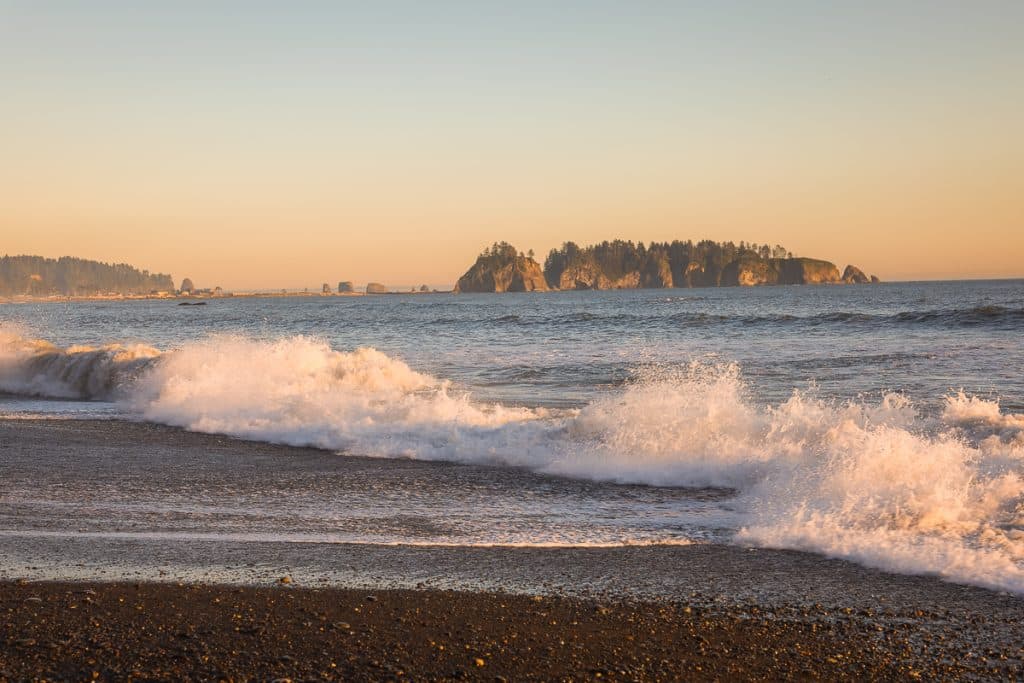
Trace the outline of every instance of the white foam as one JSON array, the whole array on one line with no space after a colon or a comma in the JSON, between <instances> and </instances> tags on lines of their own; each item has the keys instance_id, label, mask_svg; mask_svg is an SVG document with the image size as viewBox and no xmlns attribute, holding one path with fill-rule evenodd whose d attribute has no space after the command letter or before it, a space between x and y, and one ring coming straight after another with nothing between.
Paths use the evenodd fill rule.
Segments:
<instances>
[{"instance_id":1,"label":"white foam","mask_svg":"<svg viewBox=\"0 0 1024 683\"><path fill-rule=\"evenodd\" d=\"M737 365L694 364L683 368L646 367L621 390L612 391L578 411L555 412L475 402L467 393L375 350L336 351L320 340L300 336L264 342L238 337L214 337L159 356L155 350L119 347L58 350L36 341L0 340L0 386L61 391L65 377L51 368L77 367L88 353L90 367L114 367L102 377L132 377L123 387L129 405L146 419L202 431L296 445L310 445L364 455L516 465L563 476L667 486L726 487L736 489L741 524L736 537L739 542L814 551L894 571L932 573L951 579L1024 593L1024 416L1005 413L996 402L958 393L947 396L941 414L923 416L908 398L892 393L877 400L827 401L808 391L796 391L782 404L767 407L752 400ZM136 376L121 371L141 359L145 364ZM93 386L72 372L71 387Z\"/></svg>"},{"instance_id":2,"label":"white foam","mask_svg":"<svg viewBox=\"0 0 1024 683\"><path fill-rule=\"evenodd\" d=\"M454 391L448 383L411 370L406 364L368 347L349 352L333 351L324 341L298 336L271 342L219 336L167 354L135 385L132 402L146 419L205 432L224 433L244 438L303 446L313 446L373 456L527 463L530 455L513 447L520 426L548 416L546 411L473 403L467 393ZM542 438L540 431L527 428L522 435Z\"/></svg>"},{"instance_id":3,"label":"white foam","mask_svg":"<svg viewBox=\"0 0 1024 683\"><path fill-rule=\"evenodd\" d=\"M141 344L111 344L98 347L77 346L61 349L45 341L26 337L19 328L3 324L0 328L0 391L30 396L78 399L112 398L135 377L146 369L152 360L160 356L160 350Z\"/></svg>"}]
</instances>

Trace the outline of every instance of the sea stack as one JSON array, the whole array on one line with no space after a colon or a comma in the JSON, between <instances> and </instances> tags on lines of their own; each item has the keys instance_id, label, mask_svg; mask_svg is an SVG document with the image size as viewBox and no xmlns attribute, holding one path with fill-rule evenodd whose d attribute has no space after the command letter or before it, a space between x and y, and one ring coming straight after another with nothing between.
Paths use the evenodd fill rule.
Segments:
<instances>
[{"instance_id":1,"label":"sea stack","mask_svg":"<svg viewBox=\"0 0 1024 683\"><path fill-rule=\"evenodd\" d=\"M475 263L458 281L454 289L455 292L478 293L546 291L549 289L540 265L530 256L520 253L510 244L502 242L495 244L479 255Z\"/></svg>"},{"instance_id":2,"label":"sea stack","mask_svg":"<svg viewBox=\"0 0 1024 683\"><path fill-rule=\"evenodd\" d=\"M861 270L855 266L851 265L847 265L842 276L842 282L849 284L863 284L870 283L869 277Z\"/></svg>"}]
</instances>

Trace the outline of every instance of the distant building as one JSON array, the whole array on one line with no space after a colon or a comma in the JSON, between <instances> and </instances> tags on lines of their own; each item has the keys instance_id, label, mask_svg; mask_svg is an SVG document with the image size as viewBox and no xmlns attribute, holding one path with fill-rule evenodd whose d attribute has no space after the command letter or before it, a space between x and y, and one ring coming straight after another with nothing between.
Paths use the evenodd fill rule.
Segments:
<instances>
[{"instance_id":1,"label":"distant building","mask_svg":"<svg viewBox=\"0 0 1024 683\"><path fill-rule=\"evenodd\" d=\"M354 283L350 281L342 281L338 283L337 290L339 294L350 293L356 292L355 291Z\"/></svg>"},{"instance_id":2,"label":"distant building","mask_svg":"<svg viewBox=\"0 0 1024 683\"><path fill-rule=\"evenodd\" d=\"M331 294L331 288L329 284L327 283L323 283L322 286L322 294Z\"/></svg>"},{"instance_id":3,"label":"distant building","mask_svg":"<svg viewBox=\"0 0 1024 683\"><path fill-rule=\"evenodd\" d=\"M385 294L389 292L388 288L384 284L373 282L367 284L366 291L367 294Z\"/></svg>"},{"instance_id":4,"label":"distant building","mask_svg":"<svg viewBox=\"0 0 1024 683\"><path fill-rule=\"evenodd\" d=\"M191 294L195 290L195 286L190 278L184 278L181 284L180 291L183 293L187 293Z\"/></svg>"}]
</instances>

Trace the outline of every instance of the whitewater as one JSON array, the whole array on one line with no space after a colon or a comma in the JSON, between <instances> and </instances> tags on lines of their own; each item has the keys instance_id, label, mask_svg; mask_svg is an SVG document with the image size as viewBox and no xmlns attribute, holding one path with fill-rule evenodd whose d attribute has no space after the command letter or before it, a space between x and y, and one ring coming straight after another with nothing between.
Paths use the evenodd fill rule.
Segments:
<instances>
[{"instance_id":1,"label":"whitewater","mask_svg":"<svg viewBox=\"0 0 1024 683\"><path fill-rule=\"evenodd\" d=\"M520 521L537 512L527 505L507 513L521 520L481 519L464 535L373 533L358 538L373 543L538 546L719 542L810 551L894 572L931 574L955 581L1024 594L1024 412L1002 406L1001 397L948 387L921 398L899 388L841 396L825 389L827 377L764 391L764 366L705 352L682 356L652 353L650 342L620 362L605 381L588 381L584 391L578 379L564 375L545 401L500 400L504 384L522 383L556 373L542 365L533 374L524 371L534 350L505 352L506 366L494 361L482 369L485 377L501 375L503 382L481 381L481 348L460 349L470 360L455 379L440 377L392 354L365 345L346 348L322 335L213 331L166 349L138 341L60 346L32 334L30 321L18 321L0 327L0 391L7 393L6 416L31 418L42 403L29 399L54 399L52 414L71 401L106 407L103 417L113 416L275 444L315 447L346 455L474 464L604 485L602 496L615 487L652 487L666 497L653 502L640 495L628 505L598 510L612 518L641 520L634 525L602 526L570 511L544 513L558 520L533 527ZM988 309L971 314L992 324L973 322L967 328L999 348L1001 326L1013 326ZM264 538L257 532L233 529L225 538ZM506 327L523 323L521 316L496 323ZM410 513L428 517L432 514L409 503ZM561 392L584 400L558 401ZM949 350L933 343L936 356ZM555 352L549 365L565 361ZM324 514L313 505L309 518Z\"/></svg>"},{"instance_id":2,"label":"whitewater","mask_svg":"<svg viewBox=\"0 0 1024 683\"><path fill-rule=\"evenodd\" d=\"M64 528L99 534L306 540L341 543L540 546L723 543L808 551L894 572L932 574L956 581L1024 594L1024 282L1005 281L844 287L576 292L545 295L252 299L214 299L205 307L178 308L173 301L0 304L0 416L6 419L123 419L286 446L313 446L339 458L338 479L273 482L274 465L234 473L195 462L186 485L126 474L132 485L109 484L71 462L48 464L0 479L0 533L31 533ZM360 478L343 470L347 455L436 465L405 480L374 469ZM38 483L51 468L83 480ZM483 466L471 478L443 465Z\"/></svg>"}]
</instances>

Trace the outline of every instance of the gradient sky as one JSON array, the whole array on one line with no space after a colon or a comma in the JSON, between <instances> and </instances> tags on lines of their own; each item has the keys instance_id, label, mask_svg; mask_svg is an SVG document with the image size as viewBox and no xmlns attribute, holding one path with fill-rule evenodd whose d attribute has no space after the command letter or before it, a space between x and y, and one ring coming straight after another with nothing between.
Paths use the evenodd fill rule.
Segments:
<instances>
[{"instance_id":1,"label":"gradient sky","mask_svg":"<svg viewBox=\"0 0 1024 683\"><path fill-rule=\"evenodd\" d=\"M857 265L886 279L1024 276L1024 2L706 2L420 2L69 2L0 0L0 253L68 254L135 265L226 288L309 287L346 280L450 286L485 245L501 239L542 254L564 241L710 239L781 243L797 253Z\"/></svg>"}]
</instances>

